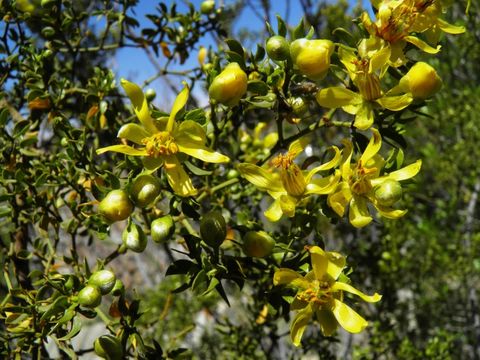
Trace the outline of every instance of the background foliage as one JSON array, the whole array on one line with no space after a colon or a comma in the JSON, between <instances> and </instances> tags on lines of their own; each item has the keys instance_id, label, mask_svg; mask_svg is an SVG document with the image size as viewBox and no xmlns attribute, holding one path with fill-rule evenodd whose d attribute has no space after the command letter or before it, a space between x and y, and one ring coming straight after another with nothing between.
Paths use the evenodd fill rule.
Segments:
<instances>
[{"instance_id":1,"label":"background foliage","mask_svg":"<svg viewBox=\"0 0 480 360\"><path fill-rule=\"evenodd\" d=\"M246 50L255 53L258 39L267 37L267 28L256 34L242 28L237 34L232 31L236 15L245 7L251 7L275 24L269 1L232 3L207 16L192 5L187 12L178 12L172 4L153 5L147 21L134 17L135 0L109 1L50 1L34 2L33 12L22 8L27 2L1 1L0 54L0 160L0 227L2 276L0 280L0 354L5 357L34 358L90 356L93 343L79 344L75 341L98 321L105 323L97 336L109 331L120 334L132 357L153 358L244 359L296 359L310 354L312 358L401 359L480 359L480 327L479 300L480 243L477 200L480 189L478 158L480 95L480 5L473 1L468 17L463 3L455 1L448 16L452 19L465 19L466 35L444 38L443 50L431 61L444 81L443 88L406 128L407 160L423 159L422 171L403 199L409 215L398 221L384 221L360 230L343 223L332 226L325 217L312 226L307 214L268 230L275 231L277 243L286 247L289 234L315 230L323 239L309 237L308 243L321 242L348 255L352 282L383 293L382 302L361 309L371 322L364 334L352 336L342 332L335 338L324 338L314 325L307 330L303 348L293 348L288 339L288 309L270 306L266 318L261 317L271 296L272 278L266 262L240 257L247 281L240 277L233 256L223 258L226 273L218 277L203 274L191 291L175 292L187 279L181 274L164 277L168 265L181 257L174 249L190 248L189 219L196 230L200 213L217 208L241 231L246 226L261 229L264 225L249 223L252 204L261 204L263 195L241 182L229 169L193 164L189 171L203 176L200 186L205 195L199 203L173 196L164 198L154 210L136 211L135 219L146 228L155 217L169 211L177 217L177 243L149 244L146 252L139 254L120 254L120 233L125 225L108 226L97 214L95 201L112 189L124 186L140 172L139 163L120 155L96 156L95 149L115 143L119 126L132 120L129 102L118 87L120 74L113 74L106 65L118 49L143 49L159 72L148 79L135 79L144 86L160 80L177 94L175 76L181 76L200 92L206 76L210 83L226 50L225 38L238 38ZM223 134L236 134L240 123L245 123L250 134L257 123L272 118L272 110L266 108L244 108L244 113L218 114L230 118L232 126L213 129L215 145L245 162L249 157L264 158L261 137L236 149ZM126 286L125 296L107 296L100 308L92 310L75 307L71 296L82 287L95 265L111 267ZM318 38L332 38L332 31L340 26L353 31L352 21L360 10L350 10L346 0L336 3L300 1L306 20ZM212 36L221 51L211 47L208 58L214 70L206 73L198 66L186 68L196 56L205 34ZM329 128L322 136L328 140L348 133L348 129ZM190 112L191 118L205 123L205 111ZM231 179L231 183L212 194L205 190ZM217 278L230 280L203 295ZM202 99L191 97L190 109L200 104ZM249 99L257 104L270 99ZM206 271L216 264L201 264ZM321 111L313 103L311 113ZM304 244L292 245L300 252ZM231 253L240 256L234 244ZM311 98L307 88L302 94Z\"/></svg>"}]
</instances>

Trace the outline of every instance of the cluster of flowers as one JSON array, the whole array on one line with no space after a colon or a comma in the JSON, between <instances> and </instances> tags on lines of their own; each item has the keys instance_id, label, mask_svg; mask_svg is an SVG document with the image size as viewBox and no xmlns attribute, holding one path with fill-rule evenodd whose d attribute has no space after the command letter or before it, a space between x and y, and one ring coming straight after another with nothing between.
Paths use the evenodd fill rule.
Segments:
<instances>
[{"instance_id":1,"label":"cluster of flowers","mask_svg":"<svg viewBox=\"0 0 480 360\"><path fill-rule=\"evenodd\" d=\"M440 17L445 7L443 0L376 0L371 2L377 12L374 22L366 12L360 18L369 36L359 42L356 49L326 40L297 39L289 45L288 56L297 72L315 81L323 79L329 70L331 57L336 47L339 58L349 79L349 88L336 86L320 89L315 98L321 107L340 108L355 116L353 126L359 130L370 130L372 135L366 149L358 156L354 156L354 147L350 140L343 140L343 150L333 145L329 150L332 154L330 161L308 170L302 170L294 161L310 143L312 137L304 136L291 143L287 153L279 155L263 168L249 162L237 166L241 175L260 190L268 192L275 200L264 214L269 221L279 221L283 215L294 217L297 206L301 206L313 196L326 196L328 206L342 218L347 211L349 222L355 227L360 228L368 225L373 219L368 204L384 217L396 220L407 212L393 207L402 195L401 181L412 178L420 171L421 160L387 174L384 169L385 159L379 154L382 144L380 132L373 127L377 110L401 111L411 104L428 98L440 89L442 82L434 69L423 61L415 63L390 91L383 91L382 81L390 66L396 68L410 64L405 53L408 43L429 54L436 54L441 49L437 44L441 32L456 34L464 32L464 28L450 25ZM188 120L177 123L175 117L187 102L189 90L186 85L177 97L169 117L152 119L147 101L140 87L122 79L122 85L132 103L140 124L126 124L119 130L118 137L134 143L136 147L124 144L110 146L97 150L98 154L109 151L142 157L144 166L150 173L162 167L174 192L181 196L194 196L197 191L183 168L182 161L186 155L211 163L226 163L229 158L207 147L205 130L197 122ZM335 252L327 252L315 246L307 248L311 258L312 270L304 276L290 269L280 268L274 274L274 285L289 285L297 290L290 309L299 312L291 324L291 335L294 345L300 345L302 335L311 318L318 320L324 335L331 335L339 325L350 332L356 333L364 329L368 322L343 302L343 292L352 293L369 302L380 301L381 295L368 296L352 287L343 271L346 265L345 257ZM237 63L231 63L212 81L209 92L212 101L229 107L236 106L247 91L247 76ZM269 57L275 60L283 59L283 47ZM204 49L201 64L205 56Z\"/></svg>"}]
</instances>

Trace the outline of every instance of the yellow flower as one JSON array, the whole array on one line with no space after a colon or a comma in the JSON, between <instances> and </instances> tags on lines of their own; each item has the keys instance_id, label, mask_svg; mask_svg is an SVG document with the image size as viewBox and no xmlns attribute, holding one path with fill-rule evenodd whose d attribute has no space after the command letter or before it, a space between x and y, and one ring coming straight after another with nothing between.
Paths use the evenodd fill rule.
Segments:
<instances>
[{"instance_id":1,"label":"yellow flower","mask_svg":"<svg viewBox=\"0 0 480 360\"><path fill-rule=\"evenodd\" d=\"M357 87L358 93L343 87L332 87L321 89L316 95L317 102L323 107L332 108L341 108L348 113L355 115L355 119L353 125L360 130L365 130L371 127L374 122L374 109L377 107L385 108L392 111L400 111L409 105L413 100L410 94L405 94L397 96L393 96L388 93L384 93L381 89L380 79L387 69L387 62L390 56L390 49L388 48L372 51L371 46L372 40L363 40L359 47L359 58L351 51L340 47L339 54L340 59L346 68L353 83ZM376 44L375 39L372 43Z\"/></svg>"},{"instance_id":2,"label":"yellow flower","mask_svg":"<svg viewBox=\"0 0 480 360\"><path fill-rule=\"evenodd\" d=\"M366 203L371 202L381 216L392 219L396 219L404 215L408 211L395 209L391 207L395 201L399 199L398 192L398 184L392 182L397 182L411 178L417 174L421 167L421 160L393 172L380 176L385 160L378 154L382 143L380 135L376 129L372 128L373 135L367 147L357 162L352 162L353 146L350 141L344 141L345 147L340 165L340 169L342 178L336 189L327 198L328 205L341 217L345 214L347 206L349 206L349 220L352 225L358 228L366 226L373 220Z\"/></svg>"},{"instance_id":3,"label":"yellow flower","mask_svg":"<svg viewBox=\"0 0 480 360\"><path fill-rule=\"evenodd\" d=\"M300 73L313 80L322 80L326 75L330 66L330 59L335 47L333 42L329 40L319 39L311 40L303 38L302 39L298 39L292 42L290 46L290 52L293 63Z\"/></svg>"},{"instance_id":4,"label":"yellow flower","mask_svg":"<svg viewBox=\"0 0 480 360\"><path fill-rule=\"evenodd\" d=\"M300 346L303 333L311 319L314 318L319 322L323 335L330 336L335 332L339 325L351 333L359 333L369 324L365 319L343 302L343 293L347 292L358 296L366 302L378 302L382 296L376 293L370 296L363 293L344 281L348 280L342 272L346 265L345 257L335 252L326 252L318 246L308 248L311 258L312 270L304 276L288 268L279 268L274 275L274 285L287 285L298 290L290 306L291 311L299 311L290 325L290 333L292 341L295 346Z\"/></svg>"},{"instance_id":5,"label":"yellow flower","mask_svg":"<svg viewBox=\"0 0 480 360\"><path fill-rule=\"evenodd\" d=\"M340 152L338 148L334 146L330 148L335 152L333 158L329 161L308 171L302 171L293 161L303 150L308 143L309 138L305 137L295 141L291 144L287 153L279 155L270 162L274 168L279 168L280 172L265 169L253 164L244 163L239 165L238 168L242 176L259 189L267 192L274 198L274 202L263 214L271 221L278 221L284 214L290 217L294 216L297 204L308 196L313 194L324 195L328 194L334 190L340 178L340 174L338 170L332 175L317 179L312 179L316 173L334 168L340 162Z\"/></svg>"},{"instance_id":6,"label":"yellow flower","mask_svg":"<svg viewBox=\"0 0 480 360\"><path fill-rule=\"evenodd\" d=\"M197 158L206 162L217 163L229 162L229 158L205 146L206 136L204 129L196 122L187 120L177 124L174 117L186 104L190 92L186 85L176 98L169 117L156 122L151 116L147 102L140 87L132 83L122 79L121 84L131 101L135 112L141 124L130 123L123 125L119 131L117 137L128 140L140 146L134 147L127 145L114 145L96 150L98 155L108 151L119 152L127 155L143 157L143 164L150 173L163 166L169 183L175 193L181 196L191 196L196 194L196 190L180 162L178 155L182 153Z\"/></svg>"}]
</instances>

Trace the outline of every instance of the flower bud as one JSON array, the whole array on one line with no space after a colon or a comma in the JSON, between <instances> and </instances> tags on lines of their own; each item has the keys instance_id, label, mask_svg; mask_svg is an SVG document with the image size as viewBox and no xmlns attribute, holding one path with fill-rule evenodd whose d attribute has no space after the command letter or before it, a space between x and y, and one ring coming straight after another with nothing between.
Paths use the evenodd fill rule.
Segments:
<instances>
[{"instance_id":1,"label":"flower bud","mask_svg":"<svg viewBox=\"0 0 480 360\"><path fill-rule=\"evenodd\" d=\"M402 77L399 84L402 89L403 90L411 93L414 98L421 99L429 98L439 91L442 86L442 81L433 67L426 63L422 62L417 62L407 73L406 75Z\"/></svg>"},{"instance_id":2,"label":"flower bud","mask_svg":"<svg viewBox=\"0 0 480 360\"><path fill-rule=\"evenodd\" d=\"M213 0L206 0L201 3L200 10L202 14L208 15L212 13L215 8L215 1Z\"/></svg>"},{"instance_id":3,"label":"flower bud","mask_svg":"<svg viewBox=\"0 0 480 360\"><path fill-rule=\"evenodd\" d=\"M200 233L203 240L210 246L214 248L218 248L222 243L225 239L227 234L227 229L225 219L219 211L213 211L208 213L203 216L200 222Z\"/></svg>"},{"instance_id":4,"label":"flower bud","mask_svg":"<svg viewBox=\"0 0 480 360\"><path fill-rule=\"evenodd\" d=\"M155 200L155 199L160 193L161 189L159 180L155 176L147 174L142 174L144 175L140 175L134 180L130 190L130 194L133 200L136 205L142 208L146 207Z\"/></svg>"},{"instance_id":5,"label":"flower bud","mask_svg":"<svg viewBox=\"0 0 480 360\"><path fill-rule=\"evenodd\" d=\"M402 195L402 189L401 184L397 181L392 179L388 179L375 187L374 191L374 195L376 199L380 205L387 206L391 206L399 200L401 199Z\"/></svg>"},{"instance_id":6,"label":"flower bud","mask_svg":"<svg viewBox=\"0 0 480 360\"><path fill-rule=\"evenodd\" d=\"M308 110L308 105L302 97L292 97L288 99L287 100L288 104L290 105L294 114L298 116L303 116Z\"/></svg>"},{"instance_id":7,"label":"flower bud","mask_svg":"<svg viewBox=\"0 0 480 360\"><path fill-rule=\"evenodd\" d=\"M99 213L104 217L111 223L127 219L133 211L134 207L125 191L120 189L109 191L109 193L106 196L100 203L98 209Z\"/></svg>"},{"instance_id":8,"label":"flower bud","mask_svg":"<svg viewBox=\"0 0 480 360\"><path fill-rule=\"evenodd\" d=\"M276 35L278 36L273 36L268 39L266 43L266 51L268 55L272 60L281 61L287 60L290 54L290 47L288 41L282 36Z\"/></svg>"},{"instance_id":9,"label":"flower bud","mask_svg":"<svg viewBox=\"0 0 480 360\"><path fill-rule=\"evenodd\" d=\"M148 102L150 102L154 100L156 96L156 91L152 88L148 88L145 92L145 97Z\"/></svg>"},{"instance_id":10,"label":"flower bud","mask_svg":"<svg viewBox=\"0 0 480 360\"><path fill-rule=\"evenodd\" d=\"M106 295L112 290L115 284L116 280L116 276L112 271L108 270L100 270L93 273L88 280L88 284L94 286L98 287L102 295Z\"/></svg>"},{"instance_id":11,"label":"flower bud","mask_svg":"<svg viewBox=\"0 0 480 360\"><path fill-rule=\"evenodd\" d=\"M91 285L86 285L78 294L78 303L83 306L93 308L97 307L101 303L102 295L99 288L95 286Z\"/></svg>"},{"instance_id":12,"label":"flower bud","mask_svg":"<svg viewBox=\"0 0 480 360\"><path fill-rule=\"evenodd\" d=\"M131 221L124 230L122 234L122 241L126 248L135 252L139 253L144 251L147 245L147 239L141 227Z\"/></svg>"},{"instance_id":13,"label":"flower bud","mask_svg":"<svg viewBox=\"0 0 480 360\"><path fill-rule=\"evenodd\" d=\"M238 104L240 100L245 94L247 90L247 86L248 82L246 73L241 69L238 63L229 63L221 73L214 78L209 88L209 94L210 98L226 106L234 106Z\"/></svg>"},{"instance_id":14,"label":"flower bud","mask_svg":"<svg viewBox=\"0 0 480 360\"><path fill-rule=\"evenodd\" d=\"M115 337L116 336L110 335L104 335L97 338L94 342L94 350L96 355L102 358L107 359L119 359L123 358L123 347L120 340Z\"/></svg>"},{"instance_id":15,"label":"flower bud","mask_svg":"<svg viewBox=\"0 0 480 360\"><path fill-rule=\"evenodd\" d=\"M298 39L291 43L290 50L291 57L294 64L300 73L313 80L320 80L324 78L330 66L330 58L334 50L334 44L332 41L319 39L313 40L303 39Z\"/></svg>"},{"instance_id":16,"label":"flower bud","mask_svg":"<svg viewBox=\"0 0 480 360\"><path fill-rule=\"evenodd\" d=\"M157 243L163 243L167 241L171 238L175 231L175 224L171 215L167 215L154 220L151 224L151 232L152 240Z\"/></svg>"},{"instance_id":17,"label":"flower bud","mask_svg":"<svg viewBox=\"0 0 480 360\"><path fill-rule=\"evenodd\" d=\"M271 254L275 245L275 241L269 234L264 231L249 231L244 235L243 240L243 249L246 255L252 257L257 257L262 258L267 256Z\"/></svg>"}]
</instances>

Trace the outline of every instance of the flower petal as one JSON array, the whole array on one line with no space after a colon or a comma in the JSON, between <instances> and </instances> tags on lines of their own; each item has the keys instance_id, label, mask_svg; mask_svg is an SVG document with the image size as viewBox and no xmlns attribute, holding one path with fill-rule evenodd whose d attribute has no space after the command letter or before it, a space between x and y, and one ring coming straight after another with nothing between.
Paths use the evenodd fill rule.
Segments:
<instances>
[{"instance_id":1,"label":"flower petal","mask_svg":"<svg viewBox=\"0 0 480 360\"><path fill-rule=\"evenodd\" d=\"M336 299L333 299L334 305L332 311L336 319L340 325L347 331L351 333L358 333L362 331L368 324L368 322L356 312L348 306L342 302Z\"/></svg>"},{"instance_id":2,"label":"flower petal","mask_svg":"<svg viewBox=\"0 0 480 360\"><path fill-rule=\"evenodd\" d=\"M337 329L339 324L331 310L320 308L315 311L316 316L321 328L321 330L324 336L332 336L335 332Z\"/></svg>"},{"instance_id":3,"label":"flower petal","mask_svg":"<svg viewBox=\"0 0 480 360\"><path fill-rule=\"evenodd\" d=\"M369 64L369 73L372 73L378 70L382 70L381 73L385 72L383 70L386 66L391 55L391 48L389 47L384 47L374 53L371 58Z\"/></svg>"},{"instance_id":4,"label":"flower petal","mask_svg":"<svg viewBox=\"0 0 480 360\"><path fill-rule=\"evenodd\" d=\"M213 163L225 163L231 161L228 157L224 155L214 151L203 145L196 143L189 142L182 140L182 142L177 140L176 143L180 152L181 152L206 162Z\"/></svg>"},{"instance_id":5,"label":"flower petal","mask_svg":"<svg viewBox=\"0 0 480 360\"><path fill-rule=\"evenodd\" d=\"M186 105L189 95L189 90L188 86L185 81L184 83L183 81L184 86L183 90L178 94L175 100L170 113L169 118L166 129L166 131L172 132L175 122L175 118L178 112Z\"/></svg>"},{"instance_id":6,"label":"flower petal","mask_svg":"<svg viewBox=\"0 0 480 360\"><path fill-rule=\"evenodd\" d=\"M320 105L327 108L337 108L342 107L348 105L353 105L361 103L363 101L362 96L352 91L342 87L328 87L320 90L316 95L316 99L319 104Z\"/></svg>"},{"instance_id":7,"label":"flower petal","mask_svg":"<svg viewBox=\"0 0 480 360\"><path fill-rule=\"evenodd\" d=\"M344 256L337 252L327 252L328 260L328 266L326 271L329 276L332 280L337 280L340 275L345 267L346 265L346 259Z\"/></svg>"},{"instance_id":8,"label":"flower petal","mask_svg":"<svg viewBox=\"0 0 480 360\"><path fill-rule=\"evenodd\" d=\"M280 184L278 181L275 181L274 176L269 172L259 166L247 163L242 163L237 166L240 173L245 179L261 190L266 191L281 192L285 192L284 188Z\"/></svg>"},{"instance_id":9,"label":"flower petal","mask_svg":"<svg viewBox=\"0 0 480 360\"><path fill-rule=\"evenodd\" d=\"M291 304L290 305L290 310L293 311L297 311L302 309L309 305L309 302L304 300L301 300L296 297L295 296Z\"/></svg>"},{"instance_id":10,"label":"flower petal","mask_svg":"<svg viewBox=\"0 0 480 360\"><path fill-rule=\"evenodd\" d=\"M358 196L354 196L350 202L349 215L349 220L352 225L357 228L363 227L369 224L373 219L370 214L367 205L365 198Z\"/></svg>"},{"instance_id":11,"label":"flower petal","mask_svg":"<svg viewBox=\"0 0 480 360\"><path fill-rule=\"evenodd\" d=\"M445 32L451 34L461 34L465 32L465 27L463 26L459 26L453 25L439 18L437 20L437 24L440 29Z\"/></svg>"},{"instance_id":12,"label":"flower petal","mask_svg":"<svg viewBox=\"0 0 480 360\"><path fill-rule=\"evenodd\" d=\"M394 180L399 181L409 179L415 176L420 171L422 163L422 160L417 160L416 162L402 168L393 172L389 173L387 177Z\"/></svg>"},{"instance_id":13,"label":"flower petal","mask_svg":"<svg viewBox=\"0 0 480 360\"><path fill-rule=\"evenodd\" d=\"M327 200L328 205L336 212L341 218L345 214L345 210L347 206L352 198L352 194L351 193L350 188L346 182L341 182L338 186L335 192L328 195Z\"/></svg>"},{"instance_id":14,"label":"flower petal","mask_svg":"<svg viewBox=\"0 0 480 360\"><path fill-rule=\"evenodd\" d=\"M206 135L205 131L202 126L194 121L190 120L187 120L182 122L175 128L173 132L173 136L175 140L180 142L182 141L186 141L198 143L204 145L206 141Z\"/></svg>"},{"instance_id":15,"label":"flower petal","mask_svg":"<svg viewBox=\"0 0 480 360\"><path fill-rule=\"evenodd\" d=\"M364 165L372 158L378 153L382 145L382 140L380 134L377 129L373 128L371 130L373 135L370 140L369 143L366 148L359 160L359 162L360 162Z\"/></svg>"},{"instance_id":16,"label":"flower petal","mask_svg":"<svg viewBox=\"0 0 480 360\"><path fill-rule=\"evenodd\" d=\"M297 347L301 345L301 339L306 328L311 319L313 314L311 307L312 306L308 306L298 312L293 321L290 327L290 334L292 342Z\"/></svg>"},{"instance_id":17,"label":"flower petal","mask_svg":"<svg viewBox=\"0 0 480 360\"><path fill-rule=\"evenodd\" d=\"M169 156L164 156L164 168L166 172L168 182L176 194L183 196L191 196L196 195L197 191L193 185L190 178L181 165L176 156L173 155Z\"/></svg>"},{"instance_id":18,"label":"flower petal","mask_svg":"<svg viewBox=\"0 0 480 360\"><path fill-rule=\"evenodd\" d=\"M273 282L275 286L280 285L290 284L293 280L300 278L303 278L303 276L299 274L299 273L291 269L287 268L280 268L274 272Z\"/></svg>"},{"instance_id":19,"label":"flower petal","mask_svg":"<svg viewBox=\"0 0 480 360\"><path fill-rule=\"evenodd\" d=\"M361 130L366 130L370 128L373 124L374 122L374 114L372 106L369 102L364 102L358 107L353 125L358 129Z\"/></svg>"},{"instance_id":20,"label":"flower petal","mask_svg":"<svg viewBox=\"0 0 480 360\"><path fill-rule=\"evenodd\" d=\"M137 124L130 123L122 126L118 132L117 137L120 138L126 139L140 145L142 145L142 140L150 136L150 134L146 131L144 127Z\"/></svg>"},{"instance_id":21,"label":"flower petal","mask_svg":"<svg viewBox=\"0 0 480 360\"><path fill-rule=\"evenodd\" d=\"M346 283L340 282L336 282L331 288L332 291L345 291L353 294L358 296L363 300L370 303L377 302L381 300L382 296L376 293L373 295L367 295L350 285Z\"/></svg>"},{"instance_id":22,"label":"flower petal","mask_svg":"<svg viewBox=\"0 0 480 360\"><path fill-rule=\"evenodd\" d=\"M403 39L408 42L409 42L417 47L423 51L430 54L436 54L440 51L441 47L439 44L435 49L423 41L416 37L412 36L407 36Z\"/></svg>"},{"instance_id":23,"label":"flower petal","mask_svg":"<svg viewBox=\"0 0 480 360\"><path fill-rule=\"evenodd\" d=\"M413 97L409 93L398 96L384 96L376 100L376 102L384 108L385 108L392 111L399 111L405 108L409 105L410 105L413 100Z\"/></svg>"},{"instance_id":24,"label":"flower petal","mask_svg":"<svg viewBox=\"0 0 480 360\"><path fill-rule=\"evenodd\" d=\"M305 178L306 183L308 184L313 176L315 174L320 171L323 171L331 169L338 165L340 161L341 157L341 153L339 149L335 146L331 146L326 150L333 150L334 154L333 158L329 161L317 167L316 167L309 171Z\"/></svg>"},{"instance_id":25,"label":"flower petal","mask_svg":"<svg viewBox=\"0 0 480 360\"><path fill-rule=\"evenodd\" d=\"M133 156L147 156L148 154L146 150L144 149L136 149L130 146L126 145L113 145L107 147L101 148L96 150L96 153L99 155L106 152L111 151Z\"/></svg>"},{"instance_id":26,"label":"flower petal","mask_svg":"<svg viewBox=\"0 0 480 360\"><path fill-rule=\"evenodd\" d=\"M152 134L158 132L153 119L150 115L149 107L142 90L139 86L124 79L121 79L121 84L127 95L130 99L133 105L134 110L139 120L147 131Z\"/></svg>"},{"instance_id":27,"label":"flower petal","mask_svg":"<svg viewBox=\"0 0 480 360\"><path fill-rule=\"evenodd\" d=\"M311 136L306 135L292 142L289 147L288 152L291 155L295 158L297 156L307 147L311 140Z\"/></svg>"},{"instance_id":28,"label":"flower petal","mask_svg":"<svg viewBox=\"0 0 480 360\"><path fill-rule=\"evenodd\" d=\"M163 157L144 157L142 160L144 167L150 172L152 172L156 170L162 166L164 162Z\"/></svg>"},{"instance_id":29,"label":"flower petal","mask_svg":"<svg viewBox=\"0 0 480 360\"><path fill-rule=\"evenodd\" d=\"M380 215L386 218L393 219L397 219L404 216L407 212L407 210L394 209L387 207L381 205L377 203L374 203L374 205Z\"/></svg>"},{"instance_id":30,"label":"flower petal","mask_svg":"<svg viewBox=\"0 0 480 360\"><path fill-rule=\"evenodd\" d=\"M279 200L275 200L270 206L264 213L265 216L269 221L274 222L279 221L283 214L282 208L281 208Z\"/></svg>"},{"instance_id":31,"label":"flower petal","mask_svg":"<svg viewBox=\"0 0 480 360\"><path fill-rule=\"evenodd\" d=\"M312 266L315 276L316 280L322 280L326 273L328 265L328 256L324 250L317 246L313 246L308 248L309 254L310 252Z\"/></svg>"},{"instance_id":32,"label":"flower petal","mask_svg":"<svg viewBox=\"0 0 480 360\"><path fill-rule=\"evenodd\" d=\"M280 206L284 214L289 217L293 217L295 215L296 203L297 205L297 200L291 196L287 195L281 195L278 200L279 200Z\"/></svg>"},{"instance_id":33,"label":"flower petal","mask_svg":"<svg viewBox=\"0 0 480 360\"><path fill-rule=\"evenodd\" d=\"M319 179L316 179L307 184L306 189L304 194L307 195L313 194L324 195L332 193L336 188L340 179L341 175L340 171L336 170L334 175Z\"/></svg>"}]
</instances>

